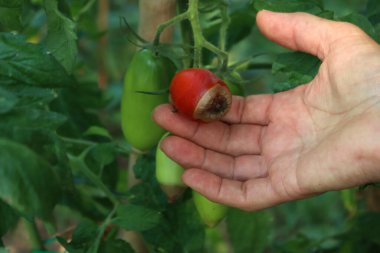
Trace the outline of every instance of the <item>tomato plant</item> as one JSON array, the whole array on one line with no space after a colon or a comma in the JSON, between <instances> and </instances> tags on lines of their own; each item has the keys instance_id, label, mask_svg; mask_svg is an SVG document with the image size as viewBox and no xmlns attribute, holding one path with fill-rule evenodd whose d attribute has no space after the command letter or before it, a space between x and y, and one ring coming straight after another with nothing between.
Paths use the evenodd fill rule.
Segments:
<instances>
[{"instance_id":1,"label":"tomato plant","mask_svg":"<svg viewBox=\"0 0 380 253\"><path fill-rule=\"evenodd\" d=\"M312 80L320 65L320 60L308 54L286 50L269 41L261 35L254 21L257 11L263 9L286 12L302 11L330 19L354 23L379 43L380 39L380 3L376 0L244 0L236 1L214 0L210 1L190 0L114 0L83 1L65 0L0 0L0 216L0 252L186 252L244 253L249 252L380 252L380 203L375 185L324 194L310 199L285 204L257 212L247 212L222 206L216 213L218 218L208 216L213 209L199 207L200 197L181 184L182 168L167 157L157 144L164 133L149 117L155 105L168 102L170 85L173 75L187 69L201 69L206 75L207 85L227 84L234 95L281 92ZM174 185L184 191L174 200L164 192ZM186 77L178 89L185 91L190 85ZM173 97L177 110L182 109L178 101ZM189 113L193 117L196 101ZM214 228L204 226L204 220ZM175 167L176 173L167 172Z\"/></svg>"}]
</instances>

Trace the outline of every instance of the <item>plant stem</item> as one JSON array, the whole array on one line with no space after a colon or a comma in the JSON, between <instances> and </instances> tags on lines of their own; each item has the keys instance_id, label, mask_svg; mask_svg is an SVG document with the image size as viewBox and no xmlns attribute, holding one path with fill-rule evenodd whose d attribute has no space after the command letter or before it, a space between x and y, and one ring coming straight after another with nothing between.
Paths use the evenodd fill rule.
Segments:
<instances>
[{"instance_id":1,"label":"plant stem","mask_svg":"<svg viewBox=\"0 0 380 253\"><path fill-rule=\"evenodd\" d=\"M215 46L211 43L207 41L204 41L204 45L203 46L207 49L215 53L217 56L221 64L221 70L224 71L227 69L228 59L228 54L224 51Z\"/></svg>"},{"instance_id":2,"label":"plant stem","mask_svg":"<svg viewBox=\"0 0 380 253\"><path fill-rule=\"evenodd\" d=\"M99 177L94 174L91 170L89 170L87 166L82 166L81 168L81 172L95 185L102 190L109 199L113 204L117 204L118 202L117 198L114 195L103 183L99 178Z\"/></svg>"},{"instance_id":3,"label":"plant stem","mask_svg":"<svg viewBox=\"0 0 380 253\"><path fill-rule=\"evenodd\" d=\"M116 204L112 210L106 218L99 228L99 231L95 241L92 248L90 249L90 253L97 253L100 245L101 240L105 230L110 223L111 223L113 217L116 212L117 208L118 208L119 204Z\"/></svg>"},{"instance_id":4,"label":"plant stem","mask_svg":"<svg viewBox=\"0 0 380 253\"><path fill-rule=\"evenodd\" d=\"M79 139L70 138L61 136L59 136L60 139L66 142L79 145L88 146L94 146L98 143L95 142Z\"/></svg>"},{"instance_id":5,"label":"plant stem","mask_svg":"<svg viewBox=\"0 0 380 253\"><path fill-rule=\"evenodd\" d=\"M165 22L160 24L157 29L153 44L156 46L159 44L160 40L161 33L168 27L173 25L186 19L188 19L189 13L188 15L188 11L185 12L180 14L169 20Z\"/></svg>"},{"instance_id":6,"label":"plant stem","mask_svg":"<svg viewBox=\"0 0 380 253\"><path fill-rule=\"evenodd\" d=\"M220 10L222 22L220 30L219 47L222 51L225 51L226 49L226 37L228 28L230 23L230 19L228 15L228 12L227 3L223 2L224 3L220 6Z\"/></svg>"},{"instance_id":7,"label":"plant stem","mask_svg":"<svg viewBox=\"0 0 380 253\"><path fill-rule=\"evenodd\" d=\"M81 16L82 15L91 9L91 8L96 2L96 0L89 0L86 4L78 13L73 19L76 21L78 21Z\"/></svg>"},{"instance_id":8,"label":"plant stem","mask_svg":"<svg viewBox=\"0 0 380 253\"><path fill-rule=\"evenodd\" d=\"M202 67L202 49L205 48L217 55L222 72L227 69L228 59L228 55L225 51L226 44L225 41L228 26L230 21L228 16L227 9L227 3L223 2L221 7L222 23L220 34L221 37L219 42L221 49L215 46L205 39L203 35L200 23L199 14L199 0L189 0L188 9L184 12L169 20L161 24L158 28L155 36L154 43L155 47L159 44L160 40L160 35L166 28L184 20L189 20L193 35L193 46L194 56L193 67L198 68Z\"/></svg>"},{"instance_id":9,"label":"plant stem","mask_svg":"<svg viewBox=\"0 0 380 253\"><path fill-rule=\"evenodd\" d=\"M42 241L34 220L31 221L24 219L24 225L28 233L32 246L33 250L40 250L44 249Z\"/></svg>"},{"instance_id":10,"label":"plant stem","mask_svg":"<svg viewBox=\"0 0 380 253\"><path fill-rule=\"evenodd\" d=\"M188 19L186 19L180 23L180 30L182 39L182 43L186 45L193 45L194 43L194 39L191 27L191 25ZM178 13L183 13L187 11L188 9L189 0L177 0L178 9ZM185 69L191 67L193 64L193 58L191 57L186 57L183 61ZM183 48L185 49L187 55L193 55L193 48L191 47L187 47Z\"/></svg>"},{"instance_id":11,"label":"plant stem","mask_svg":"<svg viewBox=\"0 0 380 253\"><path fill-rule=\"evenodd\" d=\"M202 66L202 48L205 40L203 36L200 24L198 12L198 7L199 1L197 0L190 0L189 3L189 10L188 8L189 16L189 20L192 28L194 39L194 60L193 67L198 68Z\"/></svg>"},{"instance_id":12,"label":"plant stem","mask_svg":"<svg viewBox=\"0 0 380 253\"><path fill-rule=\"evenodd\" d=\"M115 205L119 202L112 192L106 187L99 177L92 172L84 162L85 158L85 157L92 147L89 147L83 151L79 157L76 157L69 154L69 159L72 161L70 161L74 167L82 173L95 185L104 192L108 199Z\"/></svg>"}]
</instances>

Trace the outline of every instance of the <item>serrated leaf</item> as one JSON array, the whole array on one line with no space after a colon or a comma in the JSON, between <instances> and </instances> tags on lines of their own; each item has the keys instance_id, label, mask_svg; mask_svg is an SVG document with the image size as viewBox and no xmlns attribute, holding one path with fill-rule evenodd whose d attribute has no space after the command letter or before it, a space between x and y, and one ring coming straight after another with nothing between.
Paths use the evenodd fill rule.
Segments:
<instances>
[{"instance_id":1,"label":"serrated leaf","mask_svg":"<svg viewBox=\"0 0 380 253\"><path fill-rule=\"evenodd\" d=\"M52 53L57 60L63 65L68 73L72 73L76 60L77 52L77 48L76 43L77 37L75 32L75 23L71 20L62 14L58 9L58 2L55 0L44 0L44 6L46 11L48 23L48 34L46 39L46 43L47 47Z\"/></svg>"},{"instance_id":2,"label":"serrated leaf","mask_svg":"<svg viewBox=\"0 0 380 253\"><path fill-rule=\"evenodd\" d=\"M9 131L13 131L17 129L49 129L53 130L59 127L66 119L63 115L53 112L44 110L36 109L19 109L11 112L12 113L3 114L1 118L0 125L0 130L4 129L5 132Z\"/></svg>"},{"instance_id":3,"label":"serrated leaf","mask_svg":"<svg viewBox=\"0 0 380 253\"><path fill-rule=\"evenodd\" d=\"M18 98L12 93L0 87L0 114L6 113L13 109L17 103L18 102Z\"/></svg>"},{"instance_id":4,"label":"serrated leaf","mask_svg":"<svg viewBox=\"0 0 380 253\"><path fill-rule=\"evenodd\" d=\"M246 212L236 209L231 209L227 217L227 227L234 250L235 253L240 253L253 252L258 253L263 252L269 242L269 237L271 233L273 220L271 214L265 211L255 212Z\"/></svg>"},{"instance_id":5,"label":"serrated leaf","mask_svg":"<svg viewBox=\"0 0 380 253\"><path fill-rule=\"evenodd\" d=\"M143 232L144 239L150 243L164 249L163 252L189 252L193 253L204 252L203 248L205 240L205 230L204 226L201 222L193 201L190 199L183 201L179 201L172 205L167 206L167 208L163 213L163 219L159 225L150 230Z\"/></svg>"},{"instance_id":6,"label":"serrated leaf","mask_svg":"<svg viewBox=\"0 0 380 253\"><path fill-rule=\"evenodd\" d=\"M117 210L117 217L114 218L112 223L121 227L127 230L142 231L150 229L154 227L158 224L162 218L160 212L140 206L129 204L125 205L120 205Z\"/></svg>"},{"instance_id":7,"label":"serrated leaf","mask_svg":"<svg viewBox=\"0 0 380 253\"><path fill-rule=\"evenodd\" d=\"M300 11L307 12L315 14L317 14L323 11L323 5L321 0L254 0L253 3L256 10L264 10L262 9L280 12L293 12Z\"/></svg>"},{"instance_id":8,"label":"serrated leaf","mask_svg":"<svg viewBox=\"0 0 380 253\"><path fill-rule=\"evenodd\" d=\"M318 71L320 64L320 60L313 56L305 53L299 52L291 52L289 53L279 54L272 66L272 73L279 79L285 79L283 80L278 80L273 88L277 92L287 90L295 87L301 84L304 84L312 80Z\"/></svg>"},{"instance_id":9,"label":"serrated leaf","mask_svg":"<svg viewBox=\"0 0 380 253\"><path fill-rule=\"evenodd\" d=\"M177 237L185 250L185 252L201 252L204 245L205 239L205 231L203 223L200 221L198 213L196 209L193 201L189 200L183 202L178 205L175 209L176 218L172 225L176 228Z\"/></svg>"},{"instance_id":10,"label":"serrated leaf","mask_svg":"<svg viewBox=\"0 0 380 253\"><path fill-rule=\"evenodd\" d=\"M146 155L140 155L137 160L133 168L135 175L137 179L141 179L144 181L148 181L152 179L153 176L154 178L155 172L155 161L156 160L152 159L152 156L148 154L144 154Z\"/></svg>"},{"instance_id":11,"label":"serrated leaf","mask_svg":"<svg viewBox=\"0 0 380 253\"><path fill-rule=\"evenodd\" d=\"M29 148L25 146L9 140L4 139L0 139L0 199L18 211L28 216L32 216L36 215L43 218L48 216L57 202L59 201L61 191L58 179L52 167Z\"/></svg>"},{"instance_id":12,"label":"serrated leaf","mask_svg":"<svg viewBox=\"0 0 380 253\"><path fill-rule=\"evenodd\" d=\"M39 45L27 43L23 36L9 33L0 33L0 83L4 85L27 84L25 85L44 87L63 87L71 85L74 83L73 79L68 75L62 66L51 54L47 52Z\"/></svg>"},{"instance_id":13,"label":"serrated leaf","mask_svg":"<svg viewBox=\"0 0 380 253\"><path fill-rule=\"evenodd\" d=\"M23 107L27 107L30 108L34 105L38 105L43 107L53 100L58 96L56 91L53 89L49 89L37 87L21 85L13 85L9 86L3 87L8 91L18 98L17 108Z\"/></svg>"},{"instance_id":14,"label":"serrated leaf","mask_svg":"<svg viewBox=\"0 0 380 253\"><path fill-rule=\"evenodd\" d=\"M83 219L77 226L74 231L72 237L71 241L69 243L63 238L57 237L57 241L68 251L66 252L75 253L83 253L87 251L93 244L96 238L96 234L98 233L98 227L96 223L92 221L87 219Z\"/></svg>"}]
</instances>

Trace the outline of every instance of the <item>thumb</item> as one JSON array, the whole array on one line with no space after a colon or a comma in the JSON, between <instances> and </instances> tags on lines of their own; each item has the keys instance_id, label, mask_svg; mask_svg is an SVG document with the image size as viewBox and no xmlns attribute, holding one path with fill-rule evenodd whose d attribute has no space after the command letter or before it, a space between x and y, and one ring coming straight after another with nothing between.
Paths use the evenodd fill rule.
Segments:
<instances>
[{"instance_id":1,"label":"thumb","mask_svg":"<svg viewBox=\"0 0 380 253\"><path fill-rule=\"evenodd\" d=\"M310 14L298 12L299 13L279 13L263 10L258 13L256 18L259 29L267 38L283 46L293 50L302 51L316 56L321 59L323 59L328 55L330 47L333 42L346 37L348 38L354 35L356 40L358 35L363 38L367 39L369 38L364 32L354 25L344 22L331 21Z\"/></svg>"}]
</instances>

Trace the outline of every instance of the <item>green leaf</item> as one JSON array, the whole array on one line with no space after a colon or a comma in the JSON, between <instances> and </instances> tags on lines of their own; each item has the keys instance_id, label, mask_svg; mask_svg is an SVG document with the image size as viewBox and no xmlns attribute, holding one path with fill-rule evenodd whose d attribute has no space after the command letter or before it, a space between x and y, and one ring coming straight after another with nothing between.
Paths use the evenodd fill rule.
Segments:
<instances>
[{"instance_id":1,"label":"green leaf","mask_svg":"<svg viewBox=\"0 0 380 253\"><path fill-rule=\"evenodd\" d=\"M67 119L62 115L54 112L36 109L18 109L20 110L15 110L10 113L2 115L2 119L0 122L0 130L3 130L5 134L5 132L11 131L13 132L18 129L51 129L51 130L55 129L63 123Z\"/></svg>"},{"instance_id":2,"label":"green leaf","mask_svg":"<svg viewBox=\"0 0 380 253\"><path fill-rule=\"evenodd\" d=\"M307 12L311 13L316 14L320 13L323 9L322 1L320 0L254 0L253 3L256 10L264 10L262 9L269 10L279 12L294 12L298 11Z\"/></svg>"},{"instance_id":3,"label":"green leaf","mask_svg":"<svg viewBox=\"0 0 380 253\"><path fill-rule=\"evenodd\" d=\"M88 249L90 249L94 242L97 234L98 232L98 227L96 223L92 221L87 219L83 219L77 226L74 231L73 234L72 239L69 244L65 239L61 238L58 237L57 239L59 242L68 252L73 253L83 253L87 252Z\"/></svg>"},{"instance_id":4,"label":"green leaf","mask_svg":"<svg viewBox=\"0 0 380 253\"><path fill-rule=\"evenodd\" d=\"M0 237L1 237L7 232L11 229L15 227L19 218L19 216L15 211L14 209L13 209L6 203L1 200L0 201L0 217L3 217L2 221L0 224Z\"/></svg>"},{"instance_id":5,"label":"green leaf","mask_svg":"<svg viewBox=\"0 0 380 253\"><path fill-rule=\"evenodd\" d=\"M111 140L112 138L112 137L107 129L102 127L96 126L92 126L86 130L83 134L85 136L99 136L104 137Z\"/></svg>"},{"instance_id":6,"label":"green leaf","mask_svg":"<svg viewBox=\"0 0 380 253\"><path fill-rule=\"evenodd\" d=\"M355 236L357 240L365 240L367 244L368 243L371 243L376 244L380 247L380 236L379 238L380 230L380 214L375 212L366 212L368 213L363 213L356 218L354 223L352 229L351 233L354 238Z\"/></svg>"},{"instance_id":7,"label":"green leaf","mask_svg":"<svg viewBox=\"0 0 380 253\"><path fill-rule=\"evenodd\" d=\"M163 218L159 225L150 230L143 232L144 239L151 244L156 246L158 248L162 248L164 252L191 252L193 253L204 252L203 248L205 240L205 227L201 222L193 201L191 198L184 201L179 201L172 205L168 205L165 211L163 211Z\"/></svg>"},{"instance_id":8,"label":"green leaf","mask_svg":"<svg viewBox=\"0 0 380 253\"><path fill-rule=\"evenodd\" d=\"M376 36L375 28L374 27L368 19L368 18L360 14L356 13L351 13L351 14L341 17L336 20L340 21L349 22L359 27L360 28L370 36L374 39L377 39Z\"/></svg>"},{"instance_id":9,"label":"green leaf","mask_svg":"<svg viewBox=\"0 0 380 253\"><path fill-rule=\"evenodd\" d=\"M130 244L123 240L119 239L114 239L116 240L107 240L102 243L100 249L99 248L99 253L133 253L135 252L131 246L130 245Z\"/></svg>"},{"instance_id":10,"label":"green leaf","mask_svg":"<svg viewBox=\"0 0 380 253\"><path fill-rule=\"evenodd\" d=\"M102 108L103 108L103 100L101 91L95 83L80 83L80 85L66 89L63 89L58 92L58 97L49 105L51 109L66 116L68 120L62 125L58 131L60 135L81 138L84 132L90 127L94 125L102 125L96 112Z\"/></svg>"},{"instance_id":11,"label":"green leaf","mask_svg":"<svg viewBox=\"0 0 380 253\"><path fill-rule=\"evenodd\" d=\"M71 85L74 83L73 79L68 75L62 66L51 54L47 52L39 45L27 43L23 36L9 33L0 33L0 84L5 85L24 84L32 86L47 87L63 87Z\"/></svg>"},{"instance_id":12,"label":"green leaf","mask_svg":"<svg viewBox=\"0 0 380 253\"><path fill-rule=\"evenodd\" d=\"M30 108L33 106L44 108L53 100L58 96L56 91L52 89L49 89L37 87L21 85L13 85L4 87L4 89L16 96L18 100L16 108L25 107Z\"/></svg>"},{"instance_id":13,"label":"green leaf","mask_svg":"<svg viewBox=\"0 0 380 253\"><path fill-rule=\"evenodd\" d=\"M17 104L18 100L18 98L12 93L0 87L0 114L6 113L13 109L16 104Z\"/></svg>"},{"instance_id":14,"label":"green leaf","mask_svg":"<svg viewBox=\"0 0 380 253\"><path fill-rule=\"evenodd\" d=\"M279 54L272 66L272 71L275 76L278 80L273 88L277 92L287 90L295 87L301 84L304 84L312 80L317 73L319 69L320 64L320 60L317 58L308 54L300 52L292 52L288 53Z\"/></svg>"},{"instance_id":15,"label":"green leaf","mask_svg":"<svg viewBox=\"0 0 380 253\"><path fill-rule=\"evenodd\" d=\"M226 49L229 49L245 38L250 34L253 27L252 25L255 19L254 13L249 6L244 6L244 8L240 8L232 11L229 15L230 21L228 29L228 33L226 45ZM209 27L204 31L205 35L213 44L217 44L219 38L220 24L218 23Z\"/></svg>"},{"instance_id":16,"label":"green leaf","mask_svg":"<svg viewBox=\"0 0 380 253\"><path fill-rule=\"evenodd\" d=\"M132 204L141 205L154 209L161 210L165 208L167 204L167 197L165 193L161 190L160 186L157 181L155 174L155 156L153 156L151 152L147 154L141 155L140 154L133 169L136 177L139 179L142 179L142 183L136 185L131 188L129 192L131 196L130 197L130 201Z\"/></svg>"},{"instance_id":17,"label":"green leaf","mask_svg":"<svg viewBox=\"0 0 380 253\"><path fill-rule=\"evenodd\" d=\"M227 227L235 253L240 253L253 252L258 253L263 252L268 245L269 241L269 237L271 234L273 219L272 221L272 216L269 212L265 211L255 212L246 212L236 209L231 209L227 217Z\"/></svg>"},{"instance_id":18,"label":"green leaf","mask_svg":"<svg viewBox=\"0 0 380 253\"><path fill-rule=\"evenodd\" d=\"M2 30L12 31L16 30L20 30L22 26L21 23L21 6L15 7L4 7L0 6L0 25L5 28Z\"/></svg>"},{"instance_id":19,"label":"green leaf","mask_svg":"<svg viewBox=\"0 0 380 253\"><path fill-rule=\"evenodd\" d=\"M11 0L13 1L5 0L0 0L0 7L11 8L17 8L21 6L24 0Z\"/></svg>"},{"instance_id":20,"label":"green leaf","mask_svg":"<svg viewBox=\"0 0 380 253\"><path fill-rule=\"evenodd\" d=\"M153 156L149 154L144 154L146 155L140 155L137 160L133 168L136 178L144 181L148 181L151 180L153 175L154 175L155 165L155 160L151 158L153 158Z\"/></svg>"},{"instance_id":21,"label":"green leaf","mask_svg":"<svg viewBox=\"0 0 380 253\"><path fill-rule=\"evenodd\" d=\"M61 191L58 179L55 172L51 166L43 160L35 153L27 147L12 141L4 139L0 139L0 199L18 211L29 216L37 215L43 218L49 216L56 203L59 201Z\"/></svg>"},{"instance_id":22,"label":"green leaf","mask_svg":"<svg viewBox=\"0 0 380 253\"><path fill-rule=\"evenodd\" d=\"M201 222L193 201L189 200L181 203L174 209L176 217L173 221L172 225L176 230L176 234L179 241L186 252L202 252L205 240L205 231L203 223Z\"/></svg>"},{"instance_id":23,"label":"green leaf","mask_svg":"<svg viewBox=\"0 0 380 253\"><path fill-rule=\"evenodd\" d=\"M142 231L150 229L154 227L159 223L162 218L160 212L140 206L129 204L125 205L120 205L117 210L117 216L112 223L121 227L127 230Z\"/></svg>"},{"instance_id":24,"label":"green leaf","mask_svg":"<svg viewBox=\"0 0 380 253\"><path fill-rule=\"evenodd\" d=\"M71 20L62 14L58 9L58 2L55 0L44 0L44 6L46 11L48 23L48 34L46 39L46 43L47 47L52 53L55 57L65 68L68 73L72 73L76 61L76 57L78 52L76 44L77 37L75 31L75 23Z\"/></svg>"}]
</instances>

